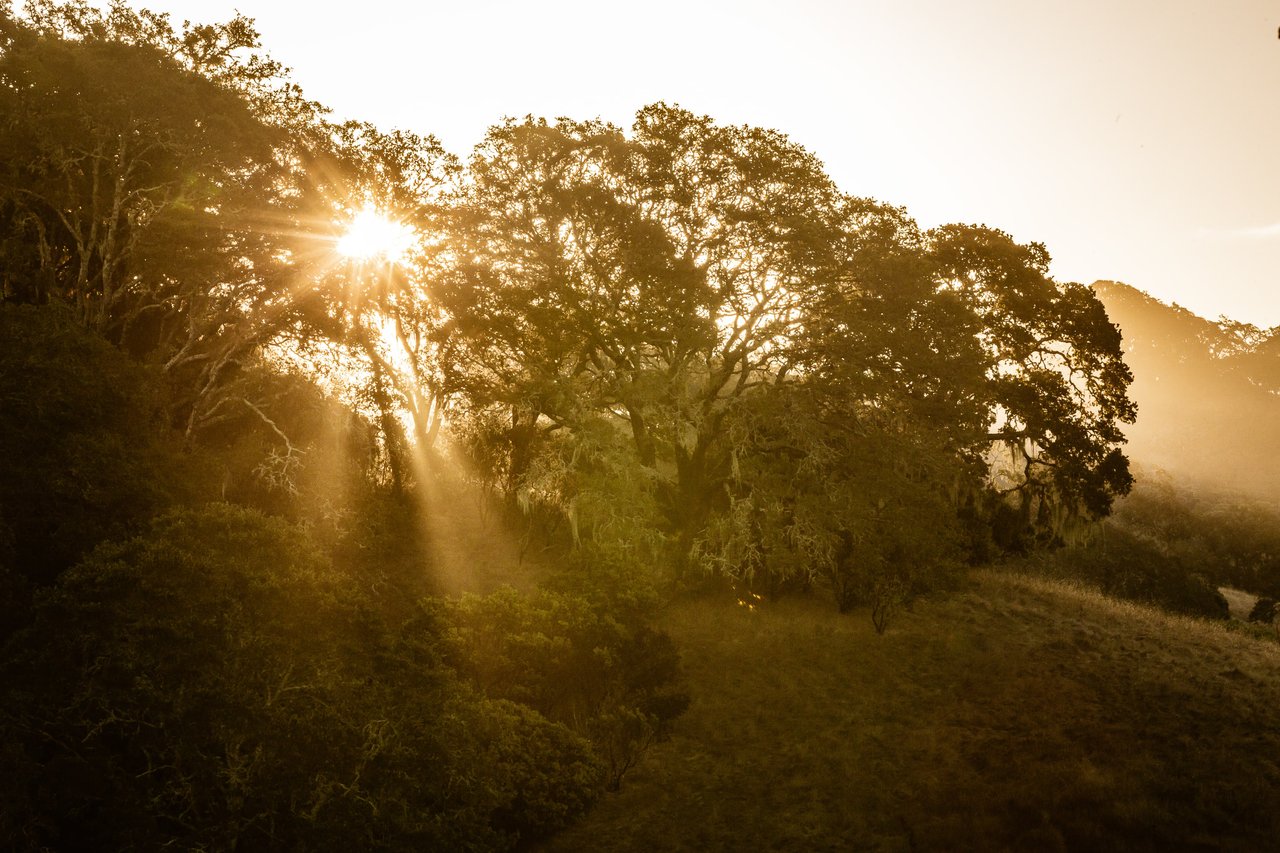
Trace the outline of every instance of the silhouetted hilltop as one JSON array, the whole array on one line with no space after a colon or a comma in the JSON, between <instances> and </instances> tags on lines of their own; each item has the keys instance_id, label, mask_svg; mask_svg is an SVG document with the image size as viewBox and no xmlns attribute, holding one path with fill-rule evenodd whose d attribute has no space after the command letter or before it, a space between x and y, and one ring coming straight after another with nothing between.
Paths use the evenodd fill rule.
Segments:
<instances>
[{"instance_id":1,"label":"silhouetted hilltop","mask_svg":"<svg viewBox=\"0 0 1280 853\"><path fill-rule=\"evenodd\" d=\"M1280 336L1277 329L1264 329L1223 318L1214 323L1176 305L1168 305L1124 283L1098 280L1092 287L1122 331L1125 359L1135 375L1129 394L1139 405L1138 421L1128 429L1130 457L1141 466L1162 468L1180 480L1217 490L1242 491L1273 500L1280 499Z\"/></svg>"}]
</instances>

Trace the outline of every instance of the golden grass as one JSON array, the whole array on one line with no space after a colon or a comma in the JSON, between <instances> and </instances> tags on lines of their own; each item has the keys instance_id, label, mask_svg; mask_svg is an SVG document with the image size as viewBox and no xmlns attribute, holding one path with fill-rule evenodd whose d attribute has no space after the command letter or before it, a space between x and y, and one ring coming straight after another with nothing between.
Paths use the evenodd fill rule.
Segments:
<instances>
[{"instance_id":1,"label":"golden grass","mask_svg":"<svg viewBox=\"0 0 1280 853\"><path fill-rule=\"evenodd\" d=\"M669 741L659 746L584 822L547 845L548 850L1087 850L1276 849L1280 844L1280 647L1217 624L1167 614L1070 585L987 570L973 573L965 589L948 597L919 603L877 637L865 612L843 618L817 600L785 600L749 611L717 596L672 604L661 621L682 647L694 702Z\"/></svg>"}]
</instances>

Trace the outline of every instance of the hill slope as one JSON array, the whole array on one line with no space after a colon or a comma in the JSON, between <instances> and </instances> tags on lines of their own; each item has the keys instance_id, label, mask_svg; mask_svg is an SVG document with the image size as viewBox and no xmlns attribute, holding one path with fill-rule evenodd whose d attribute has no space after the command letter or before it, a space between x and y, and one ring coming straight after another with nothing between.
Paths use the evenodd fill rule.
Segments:
<instances>
[{"instance_id":1,"label":"hill slope","mask_svg":"<svg viewBox=\"0 0 1280 853\"><path fill-rule=\"evenodd\" d=\"M1212 625L1113 601L1072 587L992 572L979 572L963 593L918 605L877 638L865 618L843 618L812 602L786 601L751 611L716 598L676 603L661 620L682 647L694 702L669 741L658 746L624 782L623 789L548 848L553 850L1144 849L1262 849L1274 846L1280 830L1280 647Z\"/></svg>"},{"instance_id":2,"label":"hill slope","mask_svg":"<svg viewBox=\"0 0 1280 853\"><path fill-rule=\"evenodd\" d=\"M1188 484L1248 493L1270 500L1280 500L1280 329L1265 330L1228 320L1208 321L1176 305L1170 306L1125 284L1100 280L1092 285L1111 318L1122 329L1125 358L1135 377L1129 393L1139 406L1138 421L1124 431L1130 440L1125 452L1142 466L1162 468Z\"/></svg>"}]
</instances>

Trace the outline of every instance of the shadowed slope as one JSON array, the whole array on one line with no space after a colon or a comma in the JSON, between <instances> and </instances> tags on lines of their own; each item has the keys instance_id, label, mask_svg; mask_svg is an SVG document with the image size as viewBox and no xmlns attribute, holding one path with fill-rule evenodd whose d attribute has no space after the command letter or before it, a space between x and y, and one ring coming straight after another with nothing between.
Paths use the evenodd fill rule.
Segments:
<instances>
[{"instance_id":1,"label":"shadowed slope","mask_svg":"<svg viewBox=\"0 0 1280 853\"><path fill-rule=\"evenodd\" d=\"M1280 819L1280 648L1207 623L1167 615L1061 585L986 572L976 573L969 590L943 601L922 603L877 638L865 618L842 618L808 601L786 601L751 612L716 599L675 604L661 621L681 645L694 703L669 742L657 747L615 796L549 847L554 850L1143 849L1261 849L1274 845Z\"/></svg>"}]
</instances>

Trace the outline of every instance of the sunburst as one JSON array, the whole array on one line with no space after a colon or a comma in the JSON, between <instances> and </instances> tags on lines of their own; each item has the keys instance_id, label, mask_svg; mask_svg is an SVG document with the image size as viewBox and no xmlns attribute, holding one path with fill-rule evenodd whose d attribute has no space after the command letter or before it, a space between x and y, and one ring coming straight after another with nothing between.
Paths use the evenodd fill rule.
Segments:
<instances>
[{"instance_id":1,"label":"sunburst","mask_svg":"<svg viewBox=\"0 0 1280 853\"><path fill-rule=\"evenodd\" d=\"M337 241L335 247L338 253L353 260L382 260L394 262L403 258L413 244L416 235L411 227L373 208L366 207L355 214Z\"/></svg>"}]
</instances>

